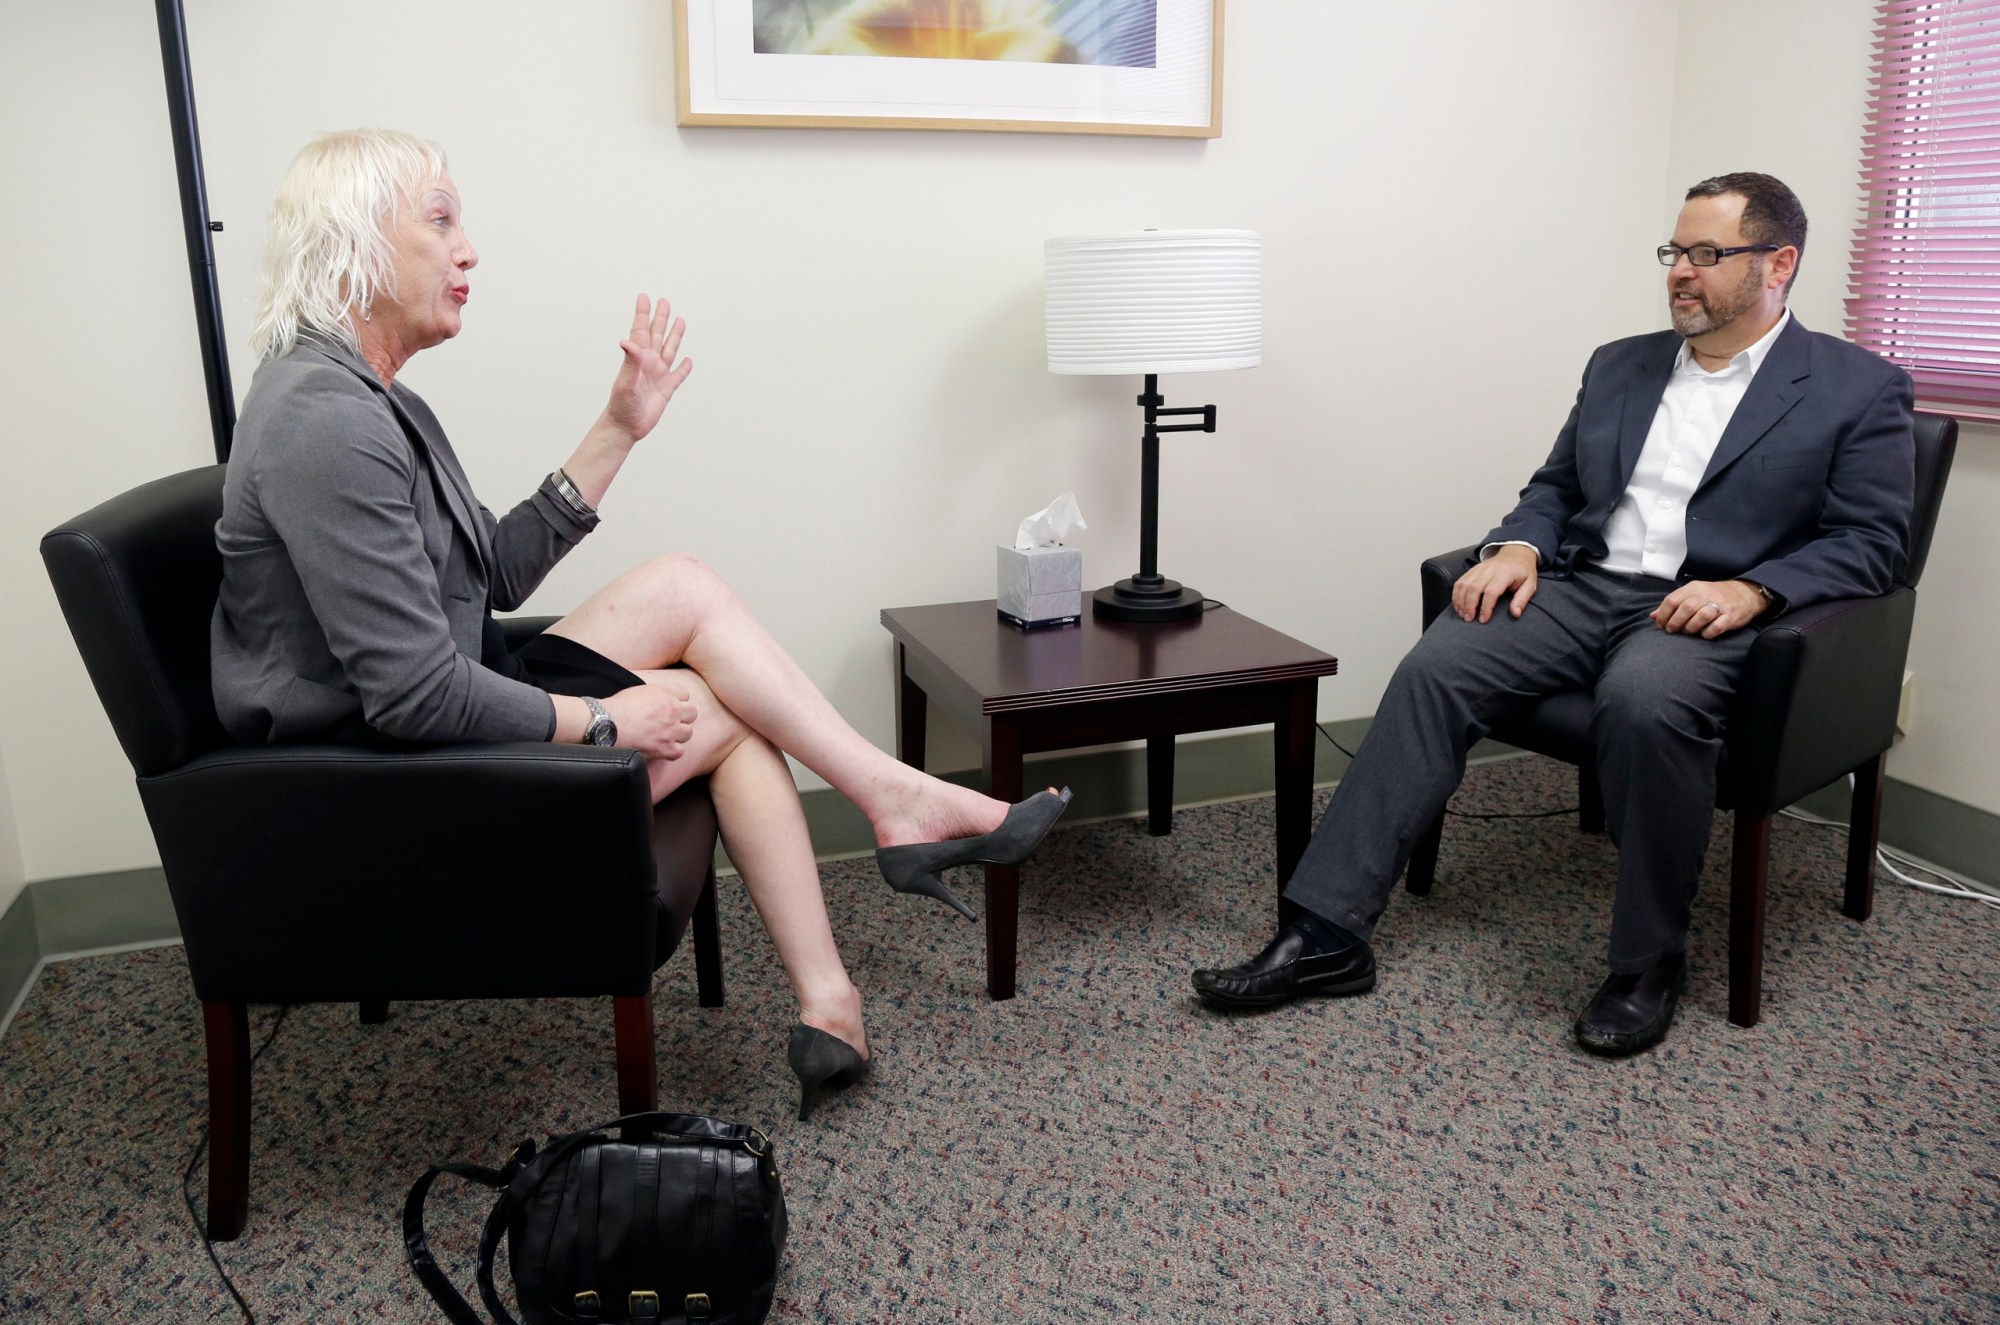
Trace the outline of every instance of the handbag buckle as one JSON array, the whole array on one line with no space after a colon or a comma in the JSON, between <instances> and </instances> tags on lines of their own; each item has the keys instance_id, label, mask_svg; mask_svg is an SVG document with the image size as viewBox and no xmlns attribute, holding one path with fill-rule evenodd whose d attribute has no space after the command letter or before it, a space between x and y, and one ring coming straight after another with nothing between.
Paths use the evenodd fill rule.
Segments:
<instances>
[{"instance_id":1,"label":"handbag buckle","mask_svg":"<svg viewBox=\"0 0 2000 1325\"><path fill-rule=\"evenodd\" d=\"M594 1318L601 1313L601 1302L598 1292L589 1290L579 1292L574 1295L574 1306L579 1316Z\"/></svg>"},{"instance_id":2,"label":"handbag buckle","mask_svg":"<svg viewBox=\"0 0 2000 1325\"><path fill-rule=\"evenodd\" d=\"M635 1290L628 1295L628 1314L634 1321L643 1320L658 1320L660 1316L660 1300L657 1292L646 1290Z\"/></svg>"},{"instance_id":3,"label":"handbag buckle","mask_svg":"<svg viewBox=\"0 0 2000 1325\"><path fill-rule=\"evenodd\" d=\"M706 1293L691 1293L686 1296L684 1306L686 1316L690 1323L711 1320L712 1309L711 1300Z\"/></svg>"},{"instance_id":4,"label":"handbag buckle","mask_svg":"<svg viewBox=\"0 0 2000 1325\"><path fill-rule=\"evenodd\" d=\"M761 1159L770 1153L770 1143L768 1137L755 1126L750 1126L746 1130L745 1150L755 1158Z\"/></svg>"}]
</instances>

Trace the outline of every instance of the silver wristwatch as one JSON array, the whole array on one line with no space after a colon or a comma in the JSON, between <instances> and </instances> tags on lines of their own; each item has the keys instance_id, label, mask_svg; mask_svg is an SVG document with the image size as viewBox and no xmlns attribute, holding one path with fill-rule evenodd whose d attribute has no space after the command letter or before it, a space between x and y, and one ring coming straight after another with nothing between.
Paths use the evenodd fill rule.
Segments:
<instances>
[{"instance_id":1,"label":"silver wristwatch","mask_svg":"<svg viewBox=\"0 0 2000 1325\"><path fill-rule=\"evenodd\" d=\"M591 697L582 697L592 715L583 737L583 743L604 747L615 746L617 738L617 730L615 722L598 699Z\"/></svg>"},{"instance_id":2,"label":"silver wristwatch","mask_svg":"<svg viewBox=\"0 0 2000 1325\"><path fill-rule=\"evenodd\" d=\"M557 494L578 516L586 518L596 517L597 513L595 509L585 502L579 490L567 474L565 469L559 468L552 472L548 480L556 490Z\"/></svg>"}]
</instances>

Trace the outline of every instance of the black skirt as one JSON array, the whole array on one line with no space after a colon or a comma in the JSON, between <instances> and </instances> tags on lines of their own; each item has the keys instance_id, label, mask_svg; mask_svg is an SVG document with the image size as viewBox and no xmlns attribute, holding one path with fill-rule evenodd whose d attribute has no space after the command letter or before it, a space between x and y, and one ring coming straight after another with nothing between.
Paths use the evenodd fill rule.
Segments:
<instances>
[{"instance_id":1,"label":"black skirt","mask_svg":"<svg viewBox=\"0 0 2000 1325\"><path fill-rule=\"evenodd\" d=\"M645 682L641 677L584 645L566 637L544 633L532 638L509 656L516 668L499 668L518 679L551 693L600 699Z\"/></svg>"}]
</instances>

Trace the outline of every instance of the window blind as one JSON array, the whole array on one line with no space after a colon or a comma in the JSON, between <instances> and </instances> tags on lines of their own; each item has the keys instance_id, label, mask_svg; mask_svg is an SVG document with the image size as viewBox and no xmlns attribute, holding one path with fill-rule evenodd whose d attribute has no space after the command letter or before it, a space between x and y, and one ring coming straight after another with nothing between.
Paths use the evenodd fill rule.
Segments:
<instances>
[{"instance_id":1,"label":"window blind","mask_svg":"<svg viewBox=\"0 0 2000 1325\"><path fill-rule=\"evenodd\" d=\"M2000 0L1885 0L1880 6L1862 172L1864 215L1856 236L1847 306L1850 337L1910 371L1923 399L2000 407Z\"/></svg>"}]
</instances>

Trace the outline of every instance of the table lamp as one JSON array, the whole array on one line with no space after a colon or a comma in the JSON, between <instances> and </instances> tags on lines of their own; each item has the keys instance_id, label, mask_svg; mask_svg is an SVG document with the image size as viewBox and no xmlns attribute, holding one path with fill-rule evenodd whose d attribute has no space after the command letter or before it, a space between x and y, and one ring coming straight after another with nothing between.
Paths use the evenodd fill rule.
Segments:
<instances>
[{"instance_id":1,"label":"table lamp","mask_svg":"<svg viewBox=\"0 0 2000 1325\"><path fill-rule=\"evenodd\" d=\"M1144 391L1136 400L1143 410L1140 571L1094 593L1093 613L1117 620L1155 622L1194 618L1202 612L1203 594L1157 573L1160 433L1216 429L1216 406L1167 408L1157 388L1157 374L1257 367L1261 356L1261 270L1259 234L1248 230L1145 230L1045 240L1046 347L1049 371L1061 374L1144 374ZM1161 418L1200 415L1200 423L1160 423Z\"/></svg>"}]
</instances>

